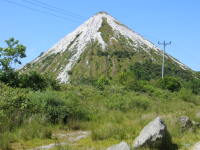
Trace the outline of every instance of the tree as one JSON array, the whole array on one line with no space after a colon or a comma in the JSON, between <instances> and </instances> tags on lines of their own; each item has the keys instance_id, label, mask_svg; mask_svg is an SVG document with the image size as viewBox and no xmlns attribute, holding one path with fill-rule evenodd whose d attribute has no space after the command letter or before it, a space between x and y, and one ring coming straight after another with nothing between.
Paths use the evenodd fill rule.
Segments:
<instances>
[{"instance_id":1,"label":"tree","mask_svg":"<svg viewBox=\"0 0 200 150\"><path fill-rule=\"evenodd\" d=\"M26 52L26 47L21 44L17 44L20 42L18 40L14 40L14 39L12 36L9 40L5 40L6 44L7 42L8 47L4 48L0 47L0 73L4 72L9 73L9 72L13 72L14 69L11 66L12 63L15 63L16 66L16 63L21 64L21 60L20 62L19 58L23 58L26 57L25 50Z\"/></svg>"}]
</instances>

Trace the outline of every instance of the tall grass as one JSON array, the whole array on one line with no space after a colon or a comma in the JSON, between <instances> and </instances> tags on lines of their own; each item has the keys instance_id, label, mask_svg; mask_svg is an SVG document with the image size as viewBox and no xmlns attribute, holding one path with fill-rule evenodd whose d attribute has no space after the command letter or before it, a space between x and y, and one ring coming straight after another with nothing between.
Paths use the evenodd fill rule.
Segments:
<instances>
[{"instance_id":1,"label":"tall grass","mask_svg":"<svg viewBox=\"0 0 200 150\"><path fill-rule=\"evenodd\" d=\"M0 122L0 148L11 148L13 142L31 140L37 138L42 139L51 138L53 125L58 124L58 128L61 130L91 130L91 134L87 140L90 139L89 143L81 143L82 145L89 144L93 148L97 147L106 148L122 140L127 142L131 146L135 138L139 135L141 130L150 122L154 120L158 116L162 117L166 124L172 143L176 144L180 147L184 147L184 143L190 143L200 140L200 136L198 135L199 129L191 131L186 131L182 132L179 130L180 126L175 121L180 116L187 116L195 121L200 122L200 118L195 116L199 109L199 97L184 89L174 92L157 88L145 82L147 89L146 91L138 92L127 90L122 86L114 84L104 86L104 90L99 90L95 87L87 85L62 85L62 91L55 91L49 90L41 92L31 92L21 91L21 94L15 94L11 92L13 89L6 87L4 88L8 91L2 93L5 99L1 99ZM69 149L77 146L65 146L57 144L56 149ZM100 142L102 146L97 146ZM11 111L7 108L12 107ZM19 89L19 91L14 93L20 93ZM113 141L110 143L107 141Z\"/></svg>"}]
</instances>

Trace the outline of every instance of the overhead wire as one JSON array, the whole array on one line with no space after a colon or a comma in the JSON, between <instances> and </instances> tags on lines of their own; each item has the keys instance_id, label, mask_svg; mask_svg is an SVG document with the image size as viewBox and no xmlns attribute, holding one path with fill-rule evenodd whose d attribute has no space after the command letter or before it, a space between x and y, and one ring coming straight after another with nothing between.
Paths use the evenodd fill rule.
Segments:
<instances>
[{"instance_id":1,"label":"overhead wire","mask_svg":"<svg viewBox=\"0 0 200 150\"><path fill-rule=\"evenodd\" d=\"M16 5L30 9L40 12L53 16L67 20L72 21L78 23L83 23L78 21L77 21L63 17L56 15L46 12L33 8L26 6L13 2L12 2L8 0L3 0L5 1Z\"/></svg>"},{"instance_id":2,"label":"overhead wire","mask_svg":"<svg viewBox=\"0 0 200 150\"><path fill-rule=\"evenodd\" d=\"M200 62L200 60L191 55L190 56L187 52L181 51L183 50L178 49L172 45L172 47L178 51L179 51L183 54L186 55L196 61Z\"/></svg>"},{"instance_id":3,"label":"overhead wire","mask_svg":"<svg viewBox=\"0 0 200 150\"><path fill-rule=\"evenodd\" d=\"M65 12L78 16L86 19L90 19L89 18L76 14L62 9L52 6L48 4L46 4L36 0L32 0L34 1L42 4L53 8L58 9Z\"/></svg>"},{"instance_id":4,"label":"overhead wire","mask_svg":"<svg viewBox=\"0 0 200 150\"><path fill-rule=\"evenodd\" d=\"M176 49L179 49L188 55L189 55L197 60L199 60L199 59L193 56L192 55L181 48L174 43L173 45L174 45Z\"/></svg>"},{"instance_id":5,"label":"overhead wire","mask_svg":"<svg viewBox=\"0 0 200 150\"><path fill-rule=\"evenodd\" d=\"M57 12L63 14L73 17L79 19L87 21L85 20L87 19L85 19L71 15L58 11L47 7L43 6L30 2L26 0L21 0L23 1L31 4L34 5L47 9Z\"/></svg>"},{"instance_id":6,"label":"overhead wire","mask_svg":"<svg viewBox=\"0 0 200 150\"><path fill-rule=\"evenodd\" d=\"M172 48L168 47L168 49L169 49L181 56L187 59L188 59L193 62L200 65L200 62L195 61L191 58L186 57L179 52L173 50Z\"/></svg>"},{"instance_id":7,"label":"overhead wire","mask_svg":"<svg viewBox=\"0 0 200 150\"><path fill-rule=\"evenodd\" d=\"M79 14L72 13L68 11L52 6L38 1L36 0L32 0L34 1L41 4L42 4L53 8L55 8L53 9L45 7L46 6L41 6L41 5L30 2L26 0L22 0L24 1L31 4L44 8L60 13L76 18L84 20L87 19L86 17L78 15ZM8 0L3 0L5 1L16 5L30 9L43 13L54 16L55 17L61 18L64 19L78 23L83 23L78 21L77 21L67 18L52 14L53 13L50 13L43 11L37 9L22 5L18 3L12 2ZM200 63L200 60L191 55L182 49L173 42L173 43L172 47L179 51L181 51L181 54L179 52L179 56L180 55L185 58L185 56L181 55L183 54L182 52L184 52L186 56L191 58L193 62L198 63L196 62ZM163 39L150 36L142 34L139 35L146 37L148 40L150 37L151 41L155 41L159 40L166 41L164 40ZM75 15L77 16L73 16L65 13L62 13L65 12ZM62 12L55 10L53 10L56 9L63 11L64 12ZM172 51L176 53L178 52L176 51ZM170 48L169 48L169 49L173 50ZM157 45L156 43L155 45ZM188 59L187 57L186 59ZM80 17L77 17L78 16ZM83 19L84 18L86 19Z\"/></svg>"},{"instance_id":8,"label":"overhead wire","mask_svg":"<svg viewBox=\"0 0 200 150\"><path fill-rule=\"evenodd\" d=\"M170 47L167 48L173 51L171 52L174 52L187 59L189 59L193 62L200 64L200 60L191 55L189 55L185 50L185 53L183 53L183 51L179 46L179 49L173 46L174 45L177 45L173 43L175 42L173 42L171 45L174 49L173 49ZM162 39L159 38L151 37L151 40L155 41L160 40ZM149 35L147 38L150 37ZM178 51L181 53L176 52ZM174 50L175 48L177 50ZM155 40L156 39L158 40Z\"/></svg>"}]
</instances>

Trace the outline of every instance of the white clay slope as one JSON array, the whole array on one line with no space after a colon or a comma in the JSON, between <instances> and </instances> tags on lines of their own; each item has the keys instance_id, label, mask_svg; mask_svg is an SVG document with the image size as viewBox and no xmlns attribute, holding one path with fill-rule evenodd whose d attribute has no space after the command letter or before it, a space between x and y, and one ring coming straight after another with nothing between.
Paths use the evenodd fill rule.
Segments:
<instances>
[{"instance_id":1,"label":"white clay slope","mask_svg":"<svg viewBox=\"0 0 200 150\"><path fill-rule=\"evenodd\" d=\"M137 45L141 45L146 44L149 48L153 48L157 51L162 51L158 47L153 44L135 32L125 26L118 21L114 18L106 13L98 13L89 19L80 26L74 31L63 38L51 48L45 52L42 56L42 57L47 56L53 53L57 53L59 52L63 53L67 48L67 47L76 37L79 33L81 33L80 35L69 49L70 51L74 50L77 52L70 58L69 62L59 74L57 78L61 80L61 82L63 82L67 83L69 80L69 76L66 72L71 69L78 59L79 57L82 53L83 52L86 45L91 39L98 40L100 44L101 43L103 50L104 50L107 44L104 42L101 36L101 32L98 32L98 31L102 24L103 20L102 18L107 18L107 20L108 24L112 27L116 35L119 31L120 34L133 40ZM37 57L33 62L41 61L41 57ZM187 68L185 65L177 61L183 68Z\"/></svg>"}]
</instances>

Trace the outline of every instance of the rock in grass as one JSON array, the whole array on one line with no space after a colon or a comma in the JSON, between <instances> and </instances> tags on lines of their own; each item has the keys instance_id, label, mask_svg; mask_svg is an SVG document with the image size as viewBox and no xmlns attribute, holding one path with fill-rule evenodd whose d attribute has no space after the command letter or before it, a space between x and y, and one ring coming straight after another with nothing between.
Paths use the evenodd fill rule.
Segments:
<instances>
[{"instance_id":1,"label":"rock in grass","mask_svg":"<svg viewBox=\"0 0 200 150\"><path fill-rule=\"evenodd\" d=\"M162 147L163 142L165 138L167 131L166 126L162 118L158 117L153 121L151 122L146 126L144 127L140 133L140 135L134 140L133 144L133 148L146 147L154 148L158 148Z\"/></svg>"},{"instance_id":2,"label":"rock in grass","mask_svg":"<svg viewBox=\"0 0 200 150\"><path fill-rule=\"evenodd\" d=\"M108 148L107 150L130 150L130 148L126 142L122 141L122 142L118 144Z\"/></svg>"},{"instance_id":3,"label":"rock in grass","mask_svg":"<svg viewBox=\"0 0 200 150\"><path fill-rule=\"evenodd\" d=\"M193 126L191 121L189 117L185 116L181 116L178 118L178 122L180 123L180 130L186 130L184 129L191 130L192 129L192 125Z\"/></svg>"}]
</instances>

